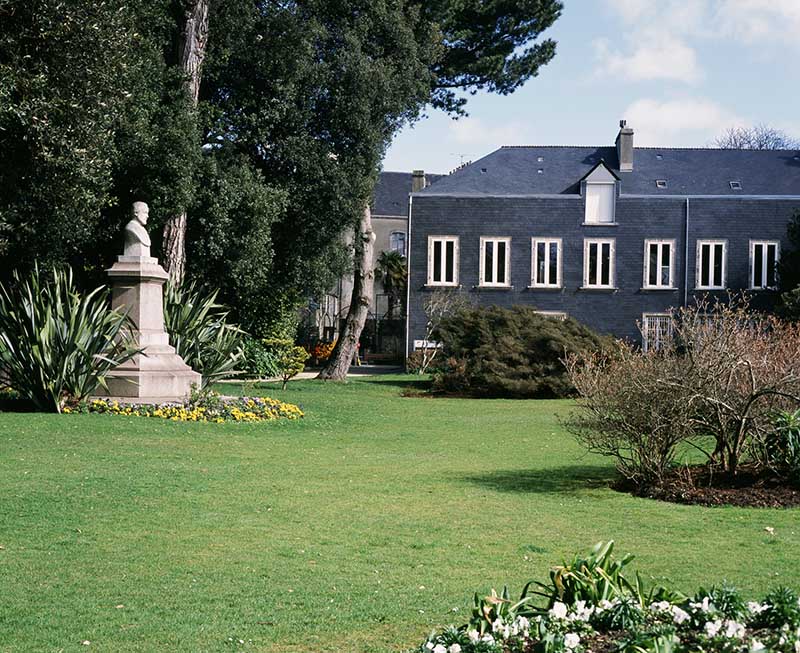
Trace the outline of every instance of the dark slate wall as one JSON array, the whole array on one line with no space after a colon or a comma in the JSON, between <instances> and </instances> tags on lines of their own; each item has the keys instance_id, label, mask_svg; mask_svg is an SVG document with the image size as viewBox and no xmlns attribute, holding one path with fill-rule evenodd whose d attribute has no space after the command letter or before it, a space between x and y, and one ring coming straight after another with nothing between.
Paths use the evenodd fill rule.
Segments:
<instances>
[{"instance_id":1,"label":"dark slate wall","mask_svg":"<svg viewBox=\"0 0 800 653\"><path fill-rule=\"evenodd\" d=\"M410 261L409 352L415 339L424 339L425 328L424 303L432 289L427 288L427 235L454 235L460 237L460 289L472 302L505 306L530 305L542 310L563 311L600 332L639 341L637 323L645 312L663 312L684 302L686 198L617 198L615 226L583 226L584 204L580 196L546 197L456 197L415 195L412 207ZM708 238L728 240L727 275L729 289L745 289L749 281L749 239L780 240L784 249L787 245L785 229L794 209L800 208L800 200L701 198L689 199L688 297L691 303L695 284L696 240ZM594 238L616 238L616 291L583 290L583 239ZM480 236L511 236L511 289L478 289ZM531 237L562 237L563 288L556 290L528 289L531 277ZM675 239L675 291L642 290L645 239ZM775 292L763 291L754 298L754 305L766 306L775 300Z\"/></svg>"}]
</instances>

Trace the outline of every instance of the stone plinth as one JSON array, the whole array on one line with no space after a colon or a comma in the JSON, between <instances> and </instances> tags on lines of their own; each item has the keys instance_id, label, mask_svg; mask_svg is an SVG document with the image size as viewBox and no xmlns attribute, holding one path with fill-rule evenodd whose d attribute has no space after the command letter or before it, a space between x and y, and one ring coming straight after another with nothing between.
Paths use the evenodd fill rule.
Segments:
<instances>
[{"instance_id":1,"label":"stone plinth","mask_svg":"<svg viewBox=\"0 0 800 653\"><path fill-rule=\"evenodd\" d=\"M138 354L109 373L106 378L108 390L99 389L98 395L117 397L135 401L150 402L181 401L189 395L192 384L200 385L201 375L188 366L169 343L169 338L164 327L163 302L163 286L169 276L154 257L124 255L107 271L112 283L112 307L128 313L133 323L132 338L136 347L144 350L142 354Z\"/></svg>"}]
</instances>

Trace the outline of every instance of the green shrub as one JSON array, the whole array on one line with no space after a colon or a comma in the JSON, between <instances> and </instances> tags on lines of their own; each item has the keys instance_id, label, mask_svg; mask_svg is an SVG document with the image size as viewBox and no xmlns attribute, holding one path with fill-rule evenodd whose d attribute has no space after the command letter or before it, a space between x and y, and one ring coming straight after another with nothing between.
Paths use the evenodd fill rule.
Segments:
<instances>
[{"instance_id":1,"label":"green shrub","mask_svg":"<svg viewBox=\"0 0 800 653\"><path fill-rule=\"evenodd\" d=\"M217 291L209 292L199 287L193 281L181 285L167 284L164 295L164 307L165 327L169 335L170 343L187 364L202 375L202 388L233 374L243 358L242 343L244 334L238 327L227 322L229 311L216 302Z\"/></svg>"},{"instance_id":2,"label":"green shrub","mask_svg":"<svg viewBox=\"0 0 800 653\"><path fill-rule=\"evenodd\" d=\"M765 443L765 449L768 465L784 477L794 483L800 483L800 410L792 412L784 411L779 413L775 425L775 429L769 433Z\"/></svg>"},{"instance_id":3,"label":"green shrub","mask_svg":"<svg viewBox=\"0 0 800 653\"><path fill-rule=\"evenodd\" d=\"M276 377L280 375L280 370L277 359L274 353L264 345L263 340L250 337L245 337L243 347L243 356L242 367L247 374L258 378L265 378Z\"/></svg>"},{"instance_id":4,"label":"green shrub","mask_svg":"<svg viewBox=\"0 0 800 653\"><path fill-rule=\"evenodd\" d=\"M443 359L449 361L438 371L434 371L434 389L449 391L461 391L476 395L517 398L548 398L571 396L575 391L562 361L567 354L594 351L602 348L607 341L573 319L560 320L536 312L532 307L517 307L510 309L495 307L464 307L442 319L433 337L443 345Z\"/></svg>"},{"instance_id":5,"label":"green shrub","mask_svg":"<svg viewBox=\"0 0 800 653\"><path fill-rule=\"evenodd\" d=\"M308 352L302 347L295 345L292 340L278 338L264 339L263 342L268 351L274 356L278 370L278 375L282 380L282 389L285 389L289 380L304 370L306 360L309 358Z\"/></svg>"},{"instance_id":6,"label":"green shrub","mask_svg":"<svg viewBox=\"0 0 800 653\"><path fill-rule=\"evenodd\" d=\"M6 383L40 410L61 412L65 406L74 405L89 396L99 387L107 387L105 378L109 371L138 353L125 334L130 323L126 315L110 308L107 288L100 287L87 294L81 294L75 286L71 270L55 268L47 275L36 268L25 278L15 272L9 285L0 285L0 367L3 371Z\"/></svg>"}]
</instances>

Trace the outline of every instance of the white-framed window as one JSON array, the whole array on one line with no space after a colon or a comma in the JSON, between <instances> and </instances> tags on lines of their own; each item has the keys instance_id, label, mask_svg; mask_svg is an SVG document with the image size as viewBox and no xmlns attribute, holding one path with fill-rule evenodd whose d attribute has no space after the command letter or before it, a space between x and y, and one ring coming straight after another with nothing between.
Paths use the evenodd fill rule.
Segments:
<instances>
[{"instance_id":1,"label":"white-framed window","mask_svg":"<svg viewBox=\"0 0 800 653\"><path fill-rule=\"evenodd\" d=\"M567 319L568 315L566 312L561 311L557 311L537 310L536 313L559 321L563 321Z\"/></svg>"},{"instance_id":2,"label":"white-framed window","mask_svg":"<svg viewBox=\"0 0 800 653\"><path fill-rule=\"evenodd\" d=\"M590 182L586 184L585 211L585 223L590 224L607 224L614 223L615 219L615 199L616 185L612 182Z\"/></svg>"},{"instance_id":3,"label":"white-framed window","mask_svg":"<svg viewBox=\"0 0 800 653\"><path fill-rule=\"evenodd\" d=\"M390 251L397 252L402 256L406 256L406 233L402 231L394 231L390 234L389 243L389 247Z\"/></svg>"},{"instance_id":4,"label":"white-framed window","mask_svg":"<svg viewBox=\"0 0 800 653\"><path fill-rule=\"evenodd\" d=\"M640 329L642 336L642 345L643 351L658 351L673 337L673 320L671 315L667 313L645 313L643 315Z\"/></svg>"},{"instance_id":5,"label":"white-framed window","mask_svg":"<svg viewBox=\"0 0 800 653\"><path fill-rule=\"evenodd\" d=\"M583 287L588 288L615 288L614 264L615 250L615 239L584 239L584 278Z\"/></svg>"},{"instance_id":6,"label":"white-framed window","mask_svg":"<svg viewBox=\"0 0 800 653\"><path fill-rule=\"evenodd\" d=\"M750 289L773 289L778 287L778 264L780 256L780 243L776 241L762 241L750 240Z\"/></svg>"},{"instance_id":7,"label":"white-framed window","mask_svg":"<svg viewBox=\"0 0 800 653\"><path fill-rule=\"evenodd\" d=\"M428 285L435 286L458 286L459 258L459 238L455 236L428 236Z\"/></svg>"},{"instance_id":8,"label":"white-framed window","mask_svg":"<svg viewBox=\"0 0 800 653\"><path fill-rule=\"evenodd\" d=\"M697 240L696 272L696 288L705 290L722 289L726 288L726 276L727 240Z\"/></svg>"},{"instance_id":9,"label":"white-framed window","mask_svg":"<svg viewBox=\"0 0 800 653\"><path fill-rule=\"evenodd\" d=\"M507 237L480 237L480 285L492 287L506 287L510 285L510 259L511 239Z\"/></svg>"},{"instance_id":10,"label":"white-framed window","mask_svg":"<svg viewBox=\"0 0 800 653\"><path fill-rule=\"evenodd\" d=\"M657 240L647 239L644 243L644 272L643 287L650 289L665 289L674 287L674 278L675 240Z\"/></svg>"},{"instance_id":11,"label":"white-framed window","mask_svg":"<svg viewBox=\"0 0 800 653\"><path fill-rule=\"evenodd\" d=\"M532 268L531 287L552 288L559 288L562 284L562 262L561 258L562 242L561 238L546 238L532 237Z\"/></svg>"}]
</instances>

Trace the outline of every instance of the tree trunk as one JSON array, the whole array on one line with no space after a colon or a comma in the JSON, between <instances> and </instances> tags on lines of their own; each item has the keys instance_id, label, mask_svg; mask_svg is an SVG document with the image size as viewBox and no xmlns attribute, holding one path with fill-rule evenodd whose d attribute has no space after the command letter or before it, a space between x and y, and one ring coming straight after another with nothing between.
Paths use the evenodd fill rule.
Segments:
<instances>
[{"instance_id":1,"label":"tree trunk","mask_svg":"<svg viewBox=\"0 0 800 653\"><path fill-rule=\"evenodd\" d=\"M191 105L191 111L196 110L199 98L202 65L206 52L208 29L209 0L191 0L186 8L179 47L179 65L186 76L185 86ZM185 241L187 221L187 214L185 209L176 215L169 216L163 229L163 263L173 282L179 282L183 280L186 264L186 254Z\"/></svg>"},{"instance_id":2,"label":"tree trunk","mask_svg":"<svg viewBox=\"0 0 800 653\"><path fill-rule=\"evenodd\" d=\"M374 283L373 255L375 235L372 229L370 208L366 206L359 225L355 246L355 260L352 296L344 329L340 335L333 353L317 378L325 380L345 381L349 367L357 348L358 342L367 318L373 293Z\"/></svg>"}]
</instances>

